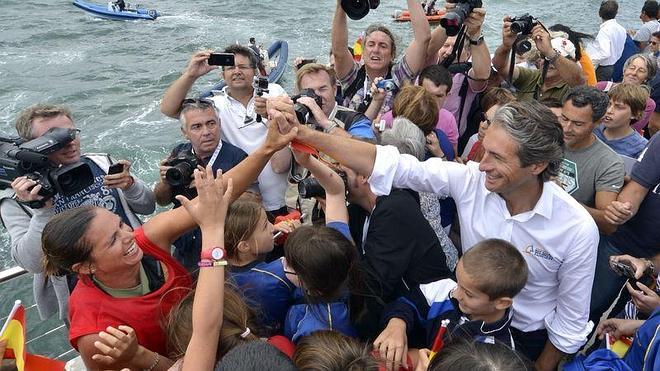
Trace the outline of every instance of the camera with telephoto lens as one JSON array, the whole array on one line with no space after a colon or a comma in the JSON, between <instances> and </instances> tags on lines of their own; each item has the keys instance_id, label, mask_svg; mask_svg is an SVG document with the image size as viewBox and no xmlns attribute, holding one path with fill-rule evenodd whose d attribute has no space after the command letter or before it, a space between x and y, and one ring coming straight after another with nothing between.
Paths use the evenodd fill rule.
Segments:
<instances>
[{"instance_id":1,"label":"camera with telephoto lens","mask_svg":"<svg viewBox=\"0 0 660 371\"><path fill-rule=\"evenodd\" d=\"M198 165L198 160L191 150L180 152L177 156L169 160L166 164L168 166L172 166L166 171L165 178L165 182L173 187L188 187L192 181L192 176L194 171Z\"/></svg>"},{"instance_id":2,"label":"camera with telephoto lens","mask_svg":"<svg viewBox=\"0 0 660 371\"><path fill-rule=\"evenodd\" d=\"M377 88L382 89L389 92L389 91L393 91L397 89L397 86L395 82L391 79L384 79L379 81L376 85Z\"/></svg>"},{"instance_id":3,"label":"camera with telephoto lens","mask_svg":"<svg viewBox=\"0 0 660 371\"><path fill-rule=\"evenodd\" d=\"M297 102L299 98L304 97L309 97L313 99L320 108L322 108L322 99L311 89L302 89L298 95L292 97L294 104L294 110L296 114L299 123L304 124L308 123L311 113L309 108L303 104Z\"/></svg>"},{"instance_id":4,"label":"camera with telephoto lens","mask_svg":"<svg viewBox=\"0 0 660 371\"><path fill-rule=\"evenodd\" d=\"M301 180L298 184L298 191L301 198L306 199L317 197L325 197L325 189L321 185L317 179L312 177ZM345 192L348 193L348 185L346 173L342 171L335 171L342 179L345 188Z\"/></svg>"},{"instance_id":5,"label":"camera with telephoto lens","mask_svg":"<svg viewBox=\"0 0 660 371\"><path fill-rule=\"evenodd\" d=\"M43 207L45 201L51 198L56 194L61 194L65 196L71 196L94 183L94 178L91 168L86 164L81 162L64 166L54 165L49 162L48 155L63 148L77 137L79 130L64 128L52 128L41 136L29 141L0 137L0 189L10 188L12 181L21 176L25 176L35 181L41 188L38 194L44 199L24 203L31 207L36 208Z\"/></svg>"},{"instance_id":6,"label":"camera with telephoto lens","mask_svg":"<svg viewBox=\"0 0 660 371\"><path fill-rule=\"evenodd\" d=\"M457 0L455 1L446 1L449 3L456 3L455 8L450 10L441 18L440 23L445 30L447 36L456 36L458 33L465 20L474 9L482 7L482 0Z\"/></svg>"}]
</instances>

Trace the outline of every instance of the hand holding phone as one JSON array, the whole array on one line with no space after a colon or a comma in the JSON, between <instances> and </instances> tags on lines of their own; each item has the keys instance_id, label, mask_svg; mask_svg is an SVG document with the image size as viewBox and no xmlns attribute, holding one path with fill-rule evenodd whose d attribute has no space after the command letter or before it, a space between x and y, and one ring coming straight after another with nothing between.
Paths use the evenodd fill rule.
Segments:
<instances>
[{"instance_id":1,"label":"hand holding phone","mask_svg":"<svg viewBox=\"0 0 660 371\"><path fill-rule=\"evenodd\" d=\"M108 170L108 175L118 174L123 172L124 170L124 164L120 163L115 163L110 166Z\"/></svg>"},{"instance_id":2,"label":"hand holding phone","mask_svg":"<svg viewBox=\"0 0 660 371\"><path fill-rule=\"evenodd\" d=\"M230 53L211 53L208 59L208 64L212 66L235 66L235 59L234 54Z\"/></svg>"}]
</instances>

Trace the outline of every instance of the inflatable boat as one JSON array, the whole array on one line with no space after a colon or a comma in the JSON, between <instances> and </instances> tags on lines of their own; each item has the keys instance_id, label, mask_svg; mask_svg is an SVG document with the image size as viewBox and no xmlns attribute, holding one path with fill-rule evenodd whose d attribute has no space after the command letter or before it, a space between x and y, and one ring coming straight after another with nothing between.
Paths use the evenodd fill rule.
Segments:
<instances>
[{"instance_id":1,"label":"inflatable boat","mask_svg":"<svg viewBox=\"0 0 660 371\"><path fill-rule=\"evenodd\" d=\"M275 83L279 82L285 72L288 58L288 42L283 40L277 40L270 45L267 50L263 52L261 56L262 62L266 70L269 83ZM220 91L226 85L224 80L218 83L208 90L200 94L200 98L212 96L214 91Z\"/></svg>"},{"instance_id":2,"label":"inflatable boat","mask_svg":"<svg viewBox=\"0 0 660 371\"><path fill-rule=\"evenodd\" d=\"M397 10L393 15L394 21L399 22L411 22L409 10ZM444 8L439 9L435 11L433 15L427 15L426 17L429 23L439 23L441 19L445 14Z\"/></svg>"},{"instance_id":3,"label":"inflatable boat","mask_svg":"<svg viewBox=\"0 0 660 371\"><path fill-rule=\"evenodd\" d=\"M78 0L74 0L73 5L90 13L98 17L115 20L155 20L158 16L157 11L152 9L150 10L139 7L137 8L132 8L128 7L121 11L114 6L96 4Z\"/></svg>"}]
</instances>

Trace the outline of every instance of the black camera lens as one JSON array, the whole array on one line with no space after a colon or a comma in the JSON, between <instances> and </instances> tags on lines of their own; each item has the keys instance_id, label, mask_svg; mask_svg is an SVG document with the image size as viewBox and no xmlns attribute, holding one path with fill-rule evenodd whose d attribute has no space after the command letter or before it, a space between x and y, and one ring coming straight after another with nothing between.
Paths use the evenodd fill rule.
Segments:
<instances>
[{"instance_id":1,"label":"black camera lens","mask_svg":"<svg viewBox=\"0 0 660 371\"><path fill-rule=\"evenodd\" d=\"M310 112L309 108L304 105L299 103L295 103L294 106L294 110L299 123L304 124L308 122L310 114Z\"/></svg>"},{"instance_id":2,"label":"black camera lens","mask_svg":"<svg viewBox=\"0 0 660 371\"><path fill-rule=\"evenodd\" d=\"M472 12L474 8L482 8L482 0L457 0L454 8L449 11L441 18L440 23L445 30L447 36L456 36L468 15Z\"/></svg>"},{"instance_id":3,"label":"black camera lens","mask_svg":"<svg viewBox=\"0 0 660 371\"><path fill-rule=\"evenodd\" d=\"M54 186L56 192L68 197L73 195L81 191L92 184L94 181L94 177L91 168L86 163L78 163L71 165L65 166L52 171L49 176L50 180Z\"/></svg>"},{"instance_id":4,"label":"black camera lens","mask_svg":"<svg viewBox=\"0 0 660 371\"><path fill-rule=\"evenodd\" d=\"M317 179L313 178L306 178L298 183L298 188L299 194L301 198L308 199L314 197L325 197L325 190L320 184Z\"/></svg>"},{"instance_id":5,"label":"black camera lens","mask_svg":"<svg viewBox=\"0 0 660 371\"><path fill-rule=\"evenodd\" d=\"M166 171L165 177L165 181L171 186L176 187L184 186L191 182L191 177L194 171L194 166L191 166L191 164L186 162L182 162L175 165Z\"/></svg>"}]
</instances>

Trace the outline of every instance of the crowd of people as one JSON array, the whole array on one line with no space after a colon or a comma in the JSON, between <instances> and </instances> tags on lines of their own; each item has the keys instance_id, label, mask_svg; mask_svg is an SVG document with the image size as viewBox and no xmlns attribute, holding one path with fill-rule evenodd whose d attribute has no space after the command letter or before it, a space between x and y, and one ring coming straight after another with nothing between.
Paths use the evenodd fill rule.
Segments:
<instances>
[{"instance_id":1,"label":"crowd of people","mask_svg":"<svg viewBox=\"0 0 660 371\"><path fill-rule=\"evenodd\" d=\"M348 17L338 0L332 24L331 64L322 65L309 58L296 65L295 91L287 93L279 84L258 85L259 56L252 48L230 44L221 52L234 54L234 65L209 65L212 50L195 51L182 75L163 93L161 112L180 122L183 139L158 165L159 179L153 190L131 173L131 162L104 154L84 154L71 110L44 102L24 109L15 120L18 136L29 141L61 128L72 133L71 140L47 157L54 167L85 163L93 175L90 185L74 193L44 197L42 182L26 175L12 181L13 196L0 199L0 216L11 238L11 255L17 264L34 274L34 296L42 319L57 315L68 325L70 341L88 369L199 370L522 370L589 369L656 370L660 368L660 285L660 136L660 98L658 2L644 2L639 30L629 31L617 23L618 2L603 0L598 14L603 21L596 37L528 16L503 18L501 43L491 56L482 33L487 8L470 9L457 36L448 36L445 27L430 28L425 7L416 0L407 0L414 35L404 52L389 28L375 23L364 30L362 59L358 63L348 47ZM190 97L195 81L218 68L226 86L208 98ZM172 208L143 221L137 216L153 214L156 204ZM296 211L287 202L287 194L297 193ZM447 1L445 11L451 14L457 4ZM611 351L622 342L628 351Z\"/></svg>"}]
</instances>

